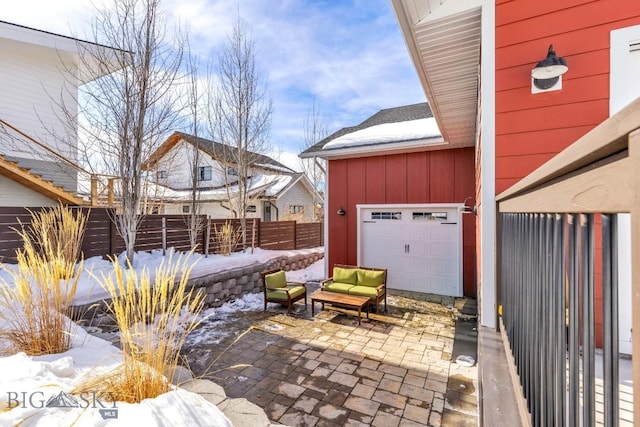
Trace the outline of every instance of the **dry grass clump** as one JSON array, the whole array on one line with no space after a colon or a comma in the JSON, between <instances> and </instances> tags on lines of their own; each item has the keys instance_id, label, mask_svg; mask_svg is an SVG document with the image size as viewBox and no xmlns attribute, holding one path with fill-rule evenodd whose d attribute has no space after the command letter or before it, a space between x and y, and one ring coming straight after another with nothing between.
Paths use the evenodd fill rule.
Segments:
<instances>
[{"instance_id":1,"label":"dry grass clump","mask_svg":"<svg viewBox=\"0 0 640 427\"><path fill-rule=\"evenodd\" d=\"M110 309L120 329L120 339L123 352L123 364L114 370L88 380L74 392L92 391L121 401L137 403L147 398L152 398L171 390L170 378L172 377L180 358L180 351L188 334L199 324L198 316L202 309L203 294L187 289L187 283L193 264L188 264L188 256L181 256L175 261L170 257L157 268L153 283L146 270L139 274L131 268L125 269L113 258L114 275L102 278L102 285L109 293L113 301Z\"/></svg>"},{"instance_id":2,"label":"dry grass clump","mask_svg":"<svg viewBox=\"0 0 640 427\"><path fill-rule=\"evenodd\" d=\"M239 229L235 229L230 222L224 222L226 223L219 228L214 224L214 235L218 250L218 253L226 256L229 255L235 251L242 236L242 231Z\"/></svg>"},{"instance_id":3,"label":"dry grass clump","mask_svg":"<svg viewBox=\"0 0 640 427\"><path fill-rule=\"evenodd\" d=\"M0 317L5 323L0 330L0 337L6 339L14 349L31 355L52 354L66 351L70 348L72 323L60 313L67 313L72 302L82 269L82 261L76 268L76 262L81 255L80 250L86 219L82 211L73 212L68 208L60 205L55 208L47 209L37 212L31 212L33 222L28 226L21 225L21 230L16 230L23 241L23 248L17 251L17 269L5 268L11 276L13 284L0 283Z\"/></svg>"}]
</instances>

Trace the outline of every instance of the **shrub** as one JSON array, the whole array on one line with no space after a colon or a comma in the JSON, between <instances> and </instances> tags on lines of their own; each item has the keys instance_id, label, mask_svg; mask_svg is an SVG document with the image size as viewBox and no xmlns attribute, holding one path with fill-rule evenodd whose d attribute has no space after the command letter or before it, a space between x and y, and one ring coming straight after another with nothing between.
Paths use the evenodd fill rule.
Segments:
<instances>
[{"instance_id":1,"label":"shrub","mask_svg":"<svg viewBox=\"0 0 640 427\"><path fill-rule=\"evenodd\" d=\"M239 229L234 229L231 223L225 222L219 229L214 223L214 234L216 245L218 249L217 252L223 255L229 255L235 251L242 235L242 231Z\"/></svg>"},{"instance_id":2,"label":"shrub","mask_svg":"<svg viewBox=\"0 0 640 427\"><path fill-rule=\"evenodd\" d=\"M124 269L116 260L112 259L114 274L101 279L103 287L108 291L112 300L110 310L120 330L120 339L123 352L123 364L114 370L87 380L75 392L89 391L130 403L137 403L147 398L153 398L172 389L170 380L179 362L180 351L188 334L199 324L198 316L201 311L204 294L187 290L187 281L193 265L187 264L189 256L181 256L174 262L172 255L158 267L153 282L145 269L139 275L133 268Z\"/></svg>"},{"instance_id":3,"label":"shrub","mask_svg":"<svg viewBox=\"0 0 640 427\"><path fill-rule=\"evenodd\" d=\"M68 208L60 205L55 208L45 209L39 212L31 212L32 222L28 227L21 224L20 230L16 230L23 241L23 248L17 251L17 269L6 268L12 279L12 283L1 283L0 288L0 314L5 324L0 331L0 337L7 339L14 349L32 355L50 354L67 351L71 343L73 323L61 314L69 311L82 269L82 260L77 267L76 262L80 256L80 248L86 222L84 214L78 210L75 214Z\"/></svg>"}]
</instances>

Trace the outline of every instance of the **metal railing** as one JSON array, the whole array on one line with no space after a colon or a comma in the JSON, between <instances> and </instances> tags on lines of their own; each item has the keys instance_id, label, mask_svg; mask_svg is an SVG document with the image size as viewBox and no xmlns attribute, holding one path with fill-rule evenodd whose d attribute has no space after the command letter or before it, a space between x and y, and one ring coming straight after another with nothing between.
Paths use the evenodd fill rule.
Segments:
<instances>
[{"instance_id":1,"label":"metal railing","mask_svg":"<svg viewBox=\"0 0 640 427\"><path fill-rule=\"evenodd\" d=\"M631 307L640 306L640 176L640 99L603 123L498 197L498 242L499 302L502 311L501 324L515 368L512 374L520 384L524 423L536 426L617 426L620 418L618 303L618 213L630 213L631 219L631 264ZM640 321L640 316L633 312L632 327L632 362L633 395L640 389ZM639 399L633 399L633 424L640 425ZM596 321L603 327L596 329Z\"/></svg>"}]
</instances>

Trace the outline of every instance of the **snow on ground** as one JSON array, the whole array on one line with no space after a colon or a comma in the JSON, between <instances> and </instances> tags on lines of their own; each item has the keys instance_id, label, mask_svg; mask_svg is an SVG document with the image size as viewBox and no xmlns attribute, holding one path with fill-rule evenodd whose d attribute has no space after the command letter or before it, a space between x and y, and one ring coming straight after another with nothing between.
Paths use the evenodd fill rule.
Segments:
<instances>
[{"instance_id":1,"label":"snow on ground","mask_svg":"<svg viewBox=\"0 0 640 427\"><path fill-rule=\"evenodd\" d=\"M44 426L57 425L92 426L116 425L231 426L230 422L218 408L198 395L181 389L177 389L153 399L148 399L138 404L119 402L111 403L89 393L79 397L69 396L70 392L86 378L112 369L122 362L122 352L104 340L88 334L81 328L76 326L73 330L72 348L65 353L33 357L20 353L0 358L0 425ZM222 325L235 313L263 309L263 294L248 294L218 308L206 310L202 316L216 320L213 328L199 328L188 337L193 342L219 342L223 337L214 335L225 329ZM192 255L193 259L198 261L192 273L193 278L212 272L267 261L280 255L322 250L317 248L303 251L269 251L256 249L253 254L245 253L234 254L228 257L215 255L208 256ZM83 303L96 301L107 295L100 287L96 277L111 274L111 263L97 258L86 260L75 302ZM320 281L324 274L324 260L320 260L306 269L287 273L287 279L298 281ZM150 253L137 253L134 269L141 271L145 267L151 274L163 259L161 251ZM8 282L11 276L0 268L0 278ZM6 343L0 342L0 349L6 348ZM2 268L14 268L5 264Z\"/></svg>"},{"instance_id":2,"label":"snow on ground","mask_svg":"<svg viewBox=\"0 0 640 427\"><path fill-rule=\"evenodd\" d=\"M245 312L260 311L264 309L264 298L262 293L255 293L253 294L246 294L241 297L223 305L218 308L211 308L201 313L202 322L200 326L188 336L187 343L191 346L201 343L213 344L217 344L230 334L229 329L224 327L225 323L233 321L232 315L239 312ZM324 279L324 259L321 259L316 262L305 269L286 272L287 281L308 282L318 282Z\"/></svg>"},{"instance_id":3,"label":"snow on ground","mask_svg":"<svg viewBox=\"0 0 640 427\"><path fill-rule=\"evenodd\" d=\"M213 272L226 270L258 263L263 263L283 255L322 252L323 248L318 248L289 251L264 250L259 248L254 249L253 253L249 250L232 254L228 256L218 255L212 255L192 254L189 259L188 264L194 263L190 277L195 278L204 276ZM100 257L95 257L85 260L83 273L73 302L78 305L91 303L110 297L100 284L100 279L111 274L112 270L111 262ZM149 272L151 281L153 280L155 271L164 258L160 249L155 251L135 253L134 262L134 268L138 273L145 269ZM120 261L124 264L124 258L120 256ZM177 261L177 254L172 257ZM3 273L0 269L0 278Z\"/></svg>"}]
</instances>

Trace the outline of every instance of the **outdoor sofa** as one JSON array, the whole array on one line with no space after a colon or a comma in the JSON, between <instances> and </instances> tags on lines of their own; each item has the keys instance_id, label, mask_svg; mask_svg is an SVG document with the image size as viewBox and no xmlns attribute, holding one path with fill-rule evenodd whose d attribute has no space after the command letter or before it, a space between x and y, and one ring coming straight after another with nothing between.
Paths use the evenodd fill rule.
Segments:
<instances>
[{"instance_id":1,"label":"outdoor sofa","mask_svg":"<svg viewBox=\"0 0 640 427\"><path fill-rule=\"evenodd\" d=\"M335 264L332 277L326 279L321 282L321 290L324 291L352 295L364 296L369 297L371 305L375 305L377 313L380 302L384 299L384 310L387 311L387 299L386 284L387 270L382 268L376 268L346 265L340 264Z\"/></svg>"}]
</instances>

